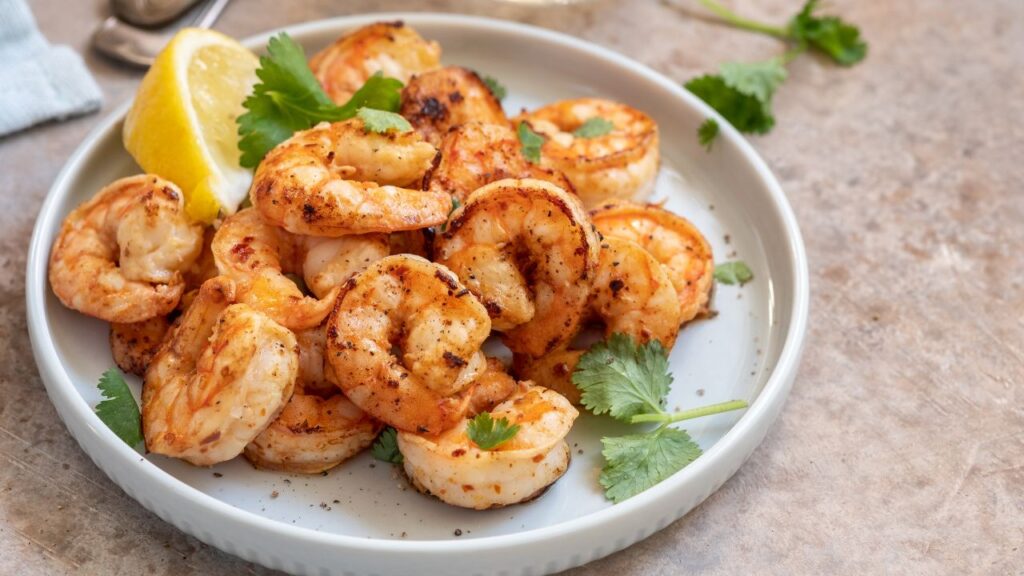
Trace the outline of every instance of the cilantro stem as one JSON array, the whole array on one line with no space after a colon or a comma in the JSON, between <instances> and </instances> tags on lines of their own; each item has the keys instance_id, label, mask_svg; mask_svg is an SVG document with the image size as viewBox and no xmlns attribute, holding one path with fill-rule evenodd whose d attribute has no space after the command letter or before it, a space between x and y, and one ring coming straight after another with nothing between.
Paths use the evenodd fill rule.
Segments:
<instances>
[{"instance_id":1,"label":"cilantro stem","mask_svg":"<svg viewBox=\"0 0 1024 576\"><path fill-rule=\"evenodd\" d=\"M640 414L632 416L630 422L634 424L648 422L655 422L667 424L725 412L746 408L748 403L742 400L734 400L673 413L654 413Z\"/></svg>"},{"instance_id":2,"label":"cilantro stem","mask_svg":"<svg viewBox=\"0 0 1024 576\"><path fill-rule=\"evenodd\" d=\"M806 43L801 42L778 57L782 65L788 65L793 60L807 50L807 46Z\"/></svg>"},{"instance_id":3,"label":"cilantro stem","mask_svg":"<svg viewBox=\"0 0 1024 576\"><path fill-rule=\"evenodd\" d=\"M791 35L788 29L781 27L769 25L742 17L733 12L715 0L697 0L701 5L729 24L735 27L765 34L779 38L786 39L790 39Z\"/></svg>"}]
</instances>

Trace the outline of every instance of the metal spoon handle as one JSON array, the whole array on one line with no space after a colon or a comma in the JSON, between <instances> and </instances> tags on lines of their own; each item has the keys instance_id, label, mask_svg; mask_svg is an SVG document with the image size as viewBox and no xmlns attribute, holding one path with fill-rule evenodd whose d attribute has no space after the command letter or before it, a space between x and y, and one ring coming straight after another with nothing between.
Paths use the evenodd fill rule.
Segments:
<instances>
[{"instance_id":1,"label":"metal spoon handle","mask_svg":"<svg viewBox=\"0 0 1024 576\"><path fill-rule=\"evenodd\" d=\"M217 19L230 0L213 0L204 4L193 22L192 26L198 28L210 28Z\"/></svg>"}]
</instances>

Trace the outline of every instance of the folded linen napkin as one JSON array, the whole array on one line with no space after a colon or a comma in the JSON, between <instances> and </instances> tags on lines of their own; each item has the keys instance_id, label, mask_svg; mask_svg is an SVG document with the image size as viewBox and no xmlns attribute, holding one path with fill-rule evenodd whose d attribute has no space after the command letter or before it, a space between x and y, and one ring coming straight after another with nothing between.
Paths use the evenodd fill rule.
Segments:
<instances>
[{"instance_id":1,"label":"folded linen napkin","mask_svg":"<svg viewBox=\"0 0 1024 576\"><path fill-rule=\"evenodd\" d=\"M51 46L40 33L25 0L0 0L0 135L5 135L48 120L61 119L98 110L102 102L102 94L80 56L67 46Z\"/></svg>"}]
</instances>

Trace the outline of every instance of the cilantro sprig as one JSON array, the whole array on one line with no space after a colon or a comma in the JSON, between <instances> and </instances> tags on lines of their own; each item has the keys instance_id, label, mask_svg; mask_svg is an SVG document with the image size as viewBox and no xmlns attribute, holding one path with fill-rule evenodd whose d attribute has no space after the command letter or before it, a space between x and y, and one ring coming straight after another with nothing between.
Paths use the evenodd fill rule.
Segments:
<instances>
[{"instance_id":1,"label":"cilantro sprig","mask_svg":"<svg viewBox=\"0 0 1024 576\"><path fill-rule=\"evenodd\" d=\"M411 124L402 116L394 112L364 108L358 108L357 117L364 121L364 129L368 132L384 133L392 131L403 132L407 132L412 130Z\"/></svg>"},{"instance_id":2,"label":"cilantro sprig","mask_svg":"<svg viewBox=\"0 0 1024 576\"><path fill-rule=\"evenodd\" d=\"M254 168L273 147L290 137L296 131L307 129L323 121L335 122L355 117L362 110L397 112L400 105L400 92L403 84L397 79L385 77L379 72L370 77L358 91L343 105L337 105L327 96L309 67L302 47L284 32L271 38L267 47L267 55L260 57L260 65L256 72L259 81L243 103L246 112L237 118L241 167ZM389 116L382 125L384 130L396 129L397 121ZM364 118L367 128L378 132L376 126Z\"/></svg>"},{"instance_id":3,"label":"cilantro sprig","mask_svg":"<svg viewBox=\"0 0 1024 576\"><path fill-rule=\"evenodd\" d=\"M668 360L664 349L657 340L640 346L628 335L615 333L604 342L596 343L580 359L572 376L573 383L581 390L581 403L595 414L605 414L629 424L654 423L658 425L655 429L640 433L602 439L605 462L599 479L607 498L617 503L629 498L664 480L696 459L703 452L685 431L670 427L674 423L699 417L745 408L746 401L737 400L676 412L665 411L664 404L673 379L668 370Z\"/></svg>"},{"instance_id":4,"label":"cilantro sprig","mask_svg":"<svg viewBox=\"0 0 1024 576\"><path fill-rule=\"evenodd\" d=\"M598 480L606 490L606 497L616 503L620 502L648 489L692 462L701 455L701 450L686 431L663 426L652 432L602 439L603 448L602 453L607 463Z\"/></svg>"},{"instance_id":5,"label":"cilantro sprig","mask_svg":"<svg viewBox=\"0 0 1024 576\"><path fill-rule=\"evenodd\" d=\"M524 157L530 162L535 164L540 162L542 147L545 141L544 137L533 130L527 122L523 121L519 123L517 130L517 135L521 145L521 150Z\"/></svg>"},{"instance_id":6,"label":"cilantro sprig","mask_svg":"<svg viewBox=\"0 0 1024 576\"><path fill-rule=\"evenodd\" d=\"M586 139L599 137L607 134L614 130L614 126L612 122L604 118L598 117L592 117L586 121L573 131L573 135L578 138L582 138Z\"/></svg>"},{"instance_id":7,"label":"cilantro sprig","mask_svg":"<svg viewBox=\"0 0 1024 576\"><path fill-rule=\"evenodd\" d=\"M595 414L608 414L614 418L628 422L636 415L648 413L661 413L663 401L670 388L672 377L668 370L668 360L666 352L659 341L655 340L644 346L638 346L630 336L616 333L606 341L595 344L580 359L572 377L573 382L581 389L581 402Z\"/></svg>"},{"instance_id":8,"label":"cilantro sprig","mask_svg":"<svg viewBox=\"0 0 1024 576\"><path fill-rule=\"evenodd\" d=\"M737 284L742 285L753 279L753 273L747 264L742 261L731 261L715 265L714 274L715 280L723 284L732 285Z\"/></svg>"},{"instance_id":9,"label":"cilantro sprig","mask_svg":"<svg viewBox=\"0 0 1024 576\"><path fill-rule=\"evenodd\" d=\"M700 4L712 12L725 23L737 28L763 34L813 49L827 56L840 65L850 66L859 62L866 57L868 49L866 42L861 38L859 28L835 16L818 16L814 14L821 0L806 0L800 11L783 27L764 23L745 18L735 13L716 0L698 0Z\"/></svg>"},{"instance_id":10,"label":"cilantro sprig","mask_svg":"<svg viewBox=\"0 0 1024 576\"><path fill-rule=\"evenodd\" d=\"M725 117L736 129L746 133L764 134L771 130L775 123L772 107L772 101L775 91L788 76L782 58L774 58L767 61L752 63L726 63L721 66L718 74L707 74L688 81L684 86ZM714 141L701 138L698 131L698 136L704 146L709 146Z\"/></svg>"},{"instance_id":11,"label":"cilantro sprig","mask_svg":"<svg viewBox=\"0 0 1024 576\"><path fill-rule=\"evenodd\" d=\"M95 406L95 412L99 418L103 422L120 438L132 448L143 442L140 409L120 371L115 368L110 368L99 378L98 387L104 399Z\"/></svg>"},{"instance_id":12,"label":"cilantro sprig","mask_svg":"<svg viewBox=\"0 0 1024 576\"><path fill-rule=\"evenodd\" d=\"M469 438L480 448L484 450L492 450L512 439L519 431L521 427L517 424L511 424L505 416L495 421L489 412L482 412L474 417L467 425L466 431Z\"/></svg>"},{"instance_id":13,"label":"cilantro sprig","mask_svg":"<svg viewBox=\"0 0 1024 576\"><path fill-rule=\"evenodd\" d=\"M502 101L507 95L507 89L502 83L492 76L485 75L481 78L489 90L498 101Z\"/></svg>"},{"instance_id":14,"label":"cilantro sprig","mask_svg":"<svg viewBox=\"0 0 1024 576\"><path fill-rule=\"evenodd\" d=\"M698 129L698 140L701 146L703 146L709 152L719 132L719 125L715 119L707 118Z\"/></svg>"},{"instance_id":15,"label":"cilantro sprig","mask_svg":"<svg viewBox=\"0 0 1024 576\"><path fill-rule=\"evenodd\" d=\"M787 36L799 42L805 42L812 48L829 57L841 66L852 66L865 58L868 51L867 43L861 38L859 28L834 16L815 16L814 12L819 0L808 0L800 11L790 22L786 30Z\"/></svg>"},{"instance_id":16,"label":"cilantro sprig","mask_svg":"<svg viewBox=\"0 0 1024 576\"><path fill-rule=\"evenodd\" d=\"M684 86L711 106L738 130L745 133L764 134L770 131L775 123L772 107L773 94L787 78L786 65L801 54L809 50L822 54L842 66L852 66L865 58L868 50L858 28L835 16L819 16L815 14L819 0L807 0L799 12L784 26L776 26L748 19L734 13L716 0L697 0L729 26L774 37L784 41L791 47L783 55L763 61L746 63L732 62L723 64L717 74L706 74L686 82ZM709 151L718 133L717 124L709 124L708 120L698 128L698 141Z\"/></svg>"},{"instance_id":17,"label":"cilantro sprig","mask_svg":"<svg viewBox=\"0 0 1024 576\"><path fill-rule=\"evenodd\" d=\"M391 427L386 427L376 439L371 448L371 454L375 459L394 464L403 464L404 458L398 447L397 438L397 430Z\"/></svg>"}]
</instances>

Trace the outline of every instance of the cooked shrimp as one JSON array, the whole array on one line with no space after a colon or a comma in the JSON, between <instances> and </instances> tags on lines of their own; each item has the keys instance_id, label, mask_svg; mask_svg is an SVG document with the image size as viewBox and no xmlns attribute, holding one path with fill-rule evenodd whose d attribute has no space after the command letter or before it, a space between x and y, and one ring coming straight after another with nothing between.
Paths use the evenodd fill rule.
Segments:
<instances>
[{"instance_id":1,"label":"cooked shrimp","mask_svg":"<svg viewBox=\"0 0 1024 576\"><path fill-rule=\"evenodd\" d=\"M591 213L593 224L605 237L618 237L637 242L665 267L679 297L681 322L685 323L707 312L712 288L714 262L711 247L697 228L684 218L656 205L643 205L627 202L613 202L600 207Z\"/></svg>"},{"instance_id":2,"label":"cooked shrimp","mask_svg":"<svg viewBox=\"0 0 1024 576\"><path fill-rule=\"evenodd\" d=\"M543 168L526 160L521 151L521 145L516 134L508 124L499 124L470 121L451 129L443 138L435 165L426 178L426 190L449 193L463 204L473 191L489 183L508 178L534 178L548 181L569 192L574 192L572 185L560 172Z\"/></svg>"},{"instance_id":3,"label":"cooked shrimp","mask_svg":"<svg viewBox=\"0 0 1024 576\"><path fill-rule=\"evenodd\" d=\"M292 394L298 370L298 353L295 335L269 317L244 304L230 304L234 296L234 283L227 278L217 277L205 283L197 297L155 357L147 370L143 388L142 425L147 448L150 452L180 458L199 466L212 465L235 457L274 420Z\"/></svg>"},{"instance_id":4,"label":"cooked shrimp","mask_svg":"<svg viewBox=\"0 0 1024 576\"><path fill-rule=\"evenodd\" d=\"M586 206L591 207L609 199L622 198L643 201L652 191L659 164L659 135L656 123L646 114L624 104L596 98L582 98L560 101L522 115L516 121L526 121L538 133L547 138L541 149L541 165L564 173L572 183ZM604 119L614 126L607 134L589 138L574 135L572 132L594 117Z\"/></svg>"},{"instance_id":5,"label":"cooked shrimp","mask_svg":"<svg viewBox=\"0 0 1024 576\"><path fill-rule=\"evenodd\" d=\"M326 359L326 330L327 322L322 325L312 328L294 332L299 348L299 370L297 384L303 393L326 397L339 390Z\"/></svg>"},{"instance_id":6,"label":"cooked shrimp","mask_svg":"<svg viewBox=\"0 0 1024 576\"><path fill-rule=\"evenodd\" d=\"M246 446L245 455L257 468L312 474L333 468L373 444L382 425L354 405L339 391L327 398L296 392L277 418L253 442Z\"/></svg>"},{"instance_id":7,"label":"cooked shrimp","mask_svg":"<svg viewBox=\"0 0 1024 576\"><path fill-rule=\"evenodd\" d=\"M657 339L667 351L674 345L681 322L679 299L665 268L636 242L607 236L601 243L601 253L589 306L589 318L604 324L606 338L614 333L626 333L642 344ZM578 403L580 396L570 378L582 353L575 350L557 350L538 359L516 356L516 375L520 378L533 380L562 394L574 403Z\"/></svg>"},{"instance_id":8,"label":"cooked shrimp","mask_svg":"<svg viewBox=\"0 0 1024 576\"><path fill-rule=\"evenodd\" d=\"M365 131L362 120L353 119L332 124L324 123L296 134L270 151L257 168L250 192L252 203L269 223L297 234L333 237L374 232L391 232L423 228L444 222L451 207L448 194L402 188L411 185L419 186L435 155L435 149L414 132L379 134Z\"/></svg>"},{"instance_id":9,"label":"cooked shrimp","mask_svg":"<svg viewBox=\"0 0 1024 576\"><path fill-rule=\"evenodd\" d=\"M590 305L592 316L604 324L606 336L615 333L626 333L642 344L657 339L667 351L674 345L681 323L680 303L676 291L666 270L656 259L637 243L616 237L610 236L602 240L600 261L595 279Z\"/></svg>"},{"instance_id":10,"label":"cooked shrimp","mask_svg":"<svg viewBox=\"0 0 1024 576\"><path fill-rule=\"evenodd\" d=\"M245 448L244 454L251 463L259 468L297 473L315 474L330 469L354 456L373 443L380 429L381 425L352 403L338 390L326 398L296 391L292 396L279 416Z\"/></svg>"},{"instance_id":11,"label":"cooked shrimp","mask_svg":"<svg viewBox=\"0 0 1024 576\"><path fill-rule=\"evenodd\" d=\"M251 305L290 329L298 330L319 325L332 309L340 287L336 285L319 299L305 296L295 283L284 272L301 272L297 263L300 259L299 238L267 223L255 209L243 209L225 219L213 240L212 248L218 270L238 283L240 301Z\"/></svg>"},{"instance_id":12,"label":"cooked shrimp","mask_svg":"<svg viewBox=\"0 0 1024 576\"><path fill-rule=\"evenodd\" d=\"M380 260L350 280L328 323L328 360L339 386L354 403L373 416L398 429L436 434L456 424L467 409L471 397L466 391L486 367L486 360L480 348L490 332L491 324L485 309L447 268L412 255L393 255Z\"/></svg>"},{"instance_id":13,"label":"cooked shrimp","mask_svg":"<svg viewBox=\"0 0 1024 576\"><path fill-rule=\"evenodd\" d=\"M111 323L110 328L110 344L113 358L117 366L124 372L143 376L152 359L158 350L170 326L170 322L166 316L158 316L150 319L132 323Z\"/></svg>"},{"instance_id":14,"label":"cooked shrimp","mask_svg":"<svg viewBox=\"0 0 1024 576\"><path fill-rule=\"evenodd\" d=\"M425 72L440 67L441 46L437 43L426 41L412 28L399 21L377 23L362 27L338 39L335 43L316 54L308 64L329 97L337 103L344 104L375 72L382 72L384 76L395 78L405 83L414 74Z\"/></svg>"},{"instance_id":15,"label":"cooked shrimp","mask_svg":"<svg viewBox=\"0 0 1024 576\"><path fill-rule=\"evenodd\" d=\"M364 234L335 238L305 237L303 243L304 255L302 265L302 274L306 284L315 295L321 298L327 298L331 292L343 285L349 278L365 269L374 262L390 254L392 247L386 234Z\"/></svg>"},{"instance_id":16,"label":"cooked shrimp","mask_svg":"<svg viewBox=\"0 0 1024 576\"><path fill-rule=\"evenodd\" d=\"M50 253L49 280L55 294L65 306L109 322L132 323L167 314L175 308L184 290L185 284L182 274L198 258L202 240L202 227L190 222L185 213L182 193L175 185L154 175L139 175L114 181L66 217Z\"/></svg>"},{"instance_id":17,"label":"cooked shrimp","mask_svg":"<svg viewBox=\"0 0 1024 576\"><path fill-rule=\"evenodd\" d=\"M570 463L570 451L565 438L579 413L567 400L555 392L544 388L521 383L515 393L491 412L493 419L505 419L520 426L518 433L511 439L492 450L481 450L467 435L468 417L456 426L435 437L404 432L398 433L398 446L404 457L404 468L412 484L422 492L433 495L446 503L471 509L486 509L524 502L537 497L564 474Z\"/></svg>"},{"instance_id":18,"label":"cooked shrimp","mask_svg":"<svg viewBox=\"0 0 1024 576\"><path fill-rule=\"evenodd\" d=\"M380 424L349 401L341 392L326 369L325 350L325 327L321 326L296 333L299 350L299 368L295 391L281 413L245 450L244 454L254 465L260 468L302 473L317 473L334 467L357 454L372 443L380 429Z\"/></svg>"},{"instance_id":19,"label":"cooked shrimp","mask_svg":"<svg viewBox=\"0 0 1024 576\"><path fill-rule=\"evenodd\" d=\"M581 392L572 381L571 377L584 350L568 349L560 349L549 353L539 358L533 358L523 355L514 356L513 372L519 379L532 381L537 384L555 391L563 396L574 405L579 405L581 400Z\"/></svg>"},{"instance_id":20,"label":"cooked shrimp","mask_svg":"<svg viewBox=\"0 0 1024 576\"><path fill-rule=\"evenodd\" d=\"M466 68L458 67L446 67L413 76L403 90L400 112L427 141L437 147L450 128L472 121L493 124L508 125L508 120L499 101L476 73Z\"/></svg>"},{"instance_id":21,"label":"cooked shrimp","mask_svg":"<svg viewBox=\"0 0 1024 576\"><path fill-rule=\"evenodd\" d=\"M473 383L469 408L467 414L473 416L479 413L493 410L495 406L508 398L516 389L516 381L506 371L502 362L494 358L487 358L487 368Z\"/></svg>"},{"instance_id":22,"label":"cooked shrimp","mask_svg":"<svg viewBox=\"0 0 1024 576\"><path fill-rule=\"evenodd\" d=\"M575 335L584 316L598 258L598 238L575 197L548 182L532 179L498 181L480 188L452 215L445 232L438 237L435 248L436 261L452 269L487 308L495 329L504 332L504 342L513 352L538 357L563 346Z\"/></svg>"}]
</instances>

